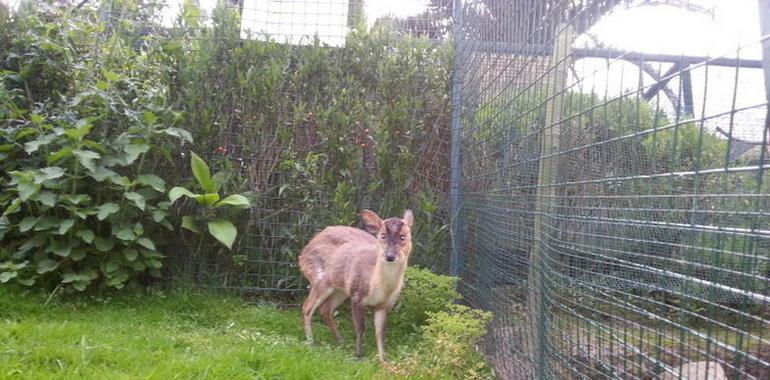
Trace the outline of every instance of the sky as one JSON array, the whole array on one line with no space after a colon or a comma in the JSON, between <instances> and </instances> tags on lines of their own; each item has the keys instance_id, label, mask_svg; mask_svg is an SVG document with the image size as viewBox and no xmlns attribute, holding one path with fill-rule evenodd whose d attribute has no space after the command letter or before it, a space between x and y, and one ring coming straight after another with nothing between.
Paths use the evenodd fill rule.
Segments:
<instances>
[{"instance_id":1,"label":"sky","mask_svg":"<svg viewBox=\"0 0 770 380\"><path fill-rule=\"evenodd\" d=\"M708 14L690 12L667 6L641 7L617 10L603 18L589 31L606 45L623 50L663 54L704 56L709 57L734 57L738 54L745 59L761 59L760 30L757 0L694 0L690 2L713 11ZM697 67L691 70L695 114L695 118L706 118L705 127L713 132L718 128L727 131L730 127L730 113L717 117L712 116L728 112L732 109L751 108L733 115L733 127L736 138L753 142L761 142L766 112L764 107L754 107L765 103L764 77L761 69L721 67ZM625 61L608 62L602 59L583 59L575 63L575 70L582 79L584 93L598 88L601 96L606 89L607 96L614 97L637 88L639 67ZM674 107L663 97L659 105L670 115L674 115ZM575 46L591 45L587 36L581 36L575 41ZM678 92L678 78L669 83L669 87ZM648 86L654 81L649 76L643 75L644 86ZM661 71L665 71L670 65L660 65ZM575 75L571 75L571 80L576 81Z\"/></svg>"}]
</instances>

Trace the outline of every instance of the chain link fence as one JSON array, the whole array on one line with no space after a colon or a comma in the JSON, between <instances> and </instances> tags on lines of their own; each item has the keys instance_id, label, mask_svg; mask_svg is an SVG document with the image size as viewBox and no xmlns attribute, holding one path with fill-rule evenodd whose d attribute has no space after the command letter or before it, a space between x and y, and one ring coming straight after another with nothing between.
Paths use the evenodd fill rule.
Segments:
<instances>
[{"instance_id":1,"label":"chain link fence","mask_svg":"<svg viewBox=\"0 0 770 380\"><path fill-rule=\"evenodd\" d=\"M248 189L255 206L238 223L240 237L231 255L214 246L195 249L197 238L183 230L167 263L172 279L248 294L267 294L293 303L306 289L295 264L298 252L312 235L328 224L356 225L356 211L366 207L390 217L412 206L417 215L414 263L459 276L466 302L495 314L483 347L498 377L506 379L604 379L699 378L770 379L770 214L768 94L770 71L770 10L767 0L723 3L646 0L431 0L410 16L379 14L363 0L112 1L68 3L70 7L98 7L105 35L130 34L135 48L160 53L168 101L183 111L184 123L196 137L195 147L222 176L223 191ZM721 10L742 9L760 28L717 51L666 43L679 35L662 26L676 24L694 40L720 40L715 24ZM185 182L186 152L177 152L177 164L167 169Z\"/></svg>"},{"instance_id":2,"label":"chain link fence","mask_svg":"<svg viewBox=\"0 0 770 380\"><path fill-rule=\"evenodd\" d=\"M407 207L414 209L416 219L413 264L447 273L450 236L448 209L451 51L449 13L430 11L415 17L393 15L359 0L246 0L234 1L172 0L136 2L115 0L70 5L96 8L106 26L105 36L124 35L136 40L136 48L162 57L163 75L158 79L168 86L168 100L178 108L195 141L191 148L206 159L223 184L222 193L247 191L253 207L247 211L228 216L238 221L239 236L231 252L210 241L202 241L197 235L182 229L172 240L175 245L166 261L166 278L173 282L188 282L196 285L295 306L308 289L297 265L297 255L312 236L328 225L357 225L359 210L370 207L383 217L401 215ZM166 168L166 176L195 187L190 174L188 151L175 152L175 164ZM196 205L190 201L178 210L180 215L195 213Z\"/></svg>"},{"instance_id":3,"label":"chain link fence","mask_svg":"<svg viewBox=\"0 0 770 380\"><path fill-rule=\"evenodd\" d=\"M456 57L453 87L453 264L469 303L495 312L485 349L499 376L512 379L705 378L770 378L770 209L767 96L770 36L767 2L741 4L764 29L716 54L692 53L692 46L671 44L656 38L664 28L671 40L685 40L692 16L717 22L718 12L697 2L629 1L507 1L481 0L456 2L454 32ZM680 31L658 23L673 14ZM622 50L618 45L639 46L639 51ZM699 39L719 38L714 33Z\"/></svg>"}]
</instances>

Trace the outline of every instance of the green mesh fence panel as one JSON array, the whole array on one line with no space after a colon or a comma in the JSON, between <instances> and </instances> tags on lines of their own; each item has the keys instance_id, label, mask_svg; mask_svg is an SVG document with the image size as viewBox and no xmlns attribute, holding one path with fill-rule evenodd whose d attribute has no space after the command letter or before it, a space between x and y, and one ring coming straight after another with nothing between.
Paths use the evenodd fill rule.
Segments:
<instances>
[{"instance_id":1,"label":"green mesh fence panel","mask_svg":"<svg viewBox=\"0 0 770 380\"><path fill-rule=\"evenodd\" d=\"M460 276L464 294L472 305L494 311L495 317L484 347L499 376L506 379L715 378L722 371L730 378L769 378L770 354L770 187L766 178L768 135L767 100L761 50L768 47L767 13L762 16L765 29L718 55L689 54L686 45L679 51L627 51L606 41L629 41L661 25L630 23L617 39L599 25L607 18L619 19L640 9L664 17L674 11L703 15L715 11L696 2L616 1L511 1L481 0L457 2L454 14L455 74L453 85L453 171L452 183L453 271ZM756 3L750 2L752 23L761 21Z\"/></svg>"}]
</instances>

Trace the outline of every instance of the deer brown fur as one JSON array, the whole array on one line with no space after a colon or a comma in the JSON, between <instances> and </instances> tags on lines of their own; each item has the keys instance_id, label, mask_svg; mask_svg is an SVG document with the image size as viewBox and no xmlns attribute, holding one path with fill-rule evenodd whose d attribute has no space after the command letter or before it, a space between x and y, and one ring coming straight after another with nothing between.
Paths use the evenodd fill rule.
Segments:
<instances>
[{"instance_id":1,"label":"deer brown fur","mask_svg":"<svg viewBox=\"0 0 770 380\"><path fill-rule=\"evenodd\" d=\"M393 217L383 220L375 213L366 209L360 214L365 230L344 226L329 226L311 239L299 256L300 270L310 283L310 292L302 308L304 327L308 340L312 342L312 316L317 309L337 341L341 344L342 338L333 317L334 310L347 299L351 299L352 317L356 335L356 355L361 358L366 308L373 309L378 356L381 362L385 360L384 332L387 315L397 300L403 286L404 276L412 246L411 242L412 212L407 209L402 218Z\"/></svg>"}]
</instances>

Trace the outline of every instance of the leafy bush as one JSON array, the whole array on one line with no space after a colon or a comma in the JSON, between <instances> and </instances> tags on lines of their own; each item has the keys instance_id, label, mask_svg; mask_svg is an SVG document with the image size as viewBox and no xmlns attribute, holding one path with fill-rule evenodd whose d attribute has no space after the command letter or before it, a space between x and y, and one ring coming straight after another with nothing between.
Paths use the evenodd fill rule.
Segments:
<instances>
[{"instance_id":1,"label":"leafy bush","mask_svg":"<svg viewBox=\"0 0 770 380\"><path fill-rule=\"evenodd\" d=\"M253 191L254 195L249 225L250 252L237 252L246 255L255 272L271 273L270 277L259 277L257 287L298 287L296 269L284 263L293 263L307 240L327 224L354 225L358 220L355 214L362 208L375 208L380 214L395 215L408 207L416 210L418 222L413 233L416 244L414 262L433 268L446 268L449 237L446 209L448 139L450 114L448 91L452 57L450 45L409 37L399 38L380 30L351 32L342 47L328 47L319 43L303 46L241 39L239 12L221 7L213 11L211 27L171 30L172 37L155 50L167 64L169 73L160 77L173 91L172 102L185 110L185 122L197 142L195 149L210 165L221 167L231 173L221 189L225 192Z\"/></svg>"},{"instance_id":2,"label":"leafy bush","mask_svg":"<svg viewBox=\"0 0 770 380\"><path fill-rule=\"evenodd\" d=\"M191 166L193 174L204 193L196 194L183 187L174 187L169 192L169 199L172 204L184 196L195 200L198 205L205 209L197 215L186 215L181 218L182 222L181 227L200 235L202 240L204 235L198 224L206 223L209 234L230 250L237 236L237 230L231 221L217 216L217 210L222 207L231 208L246 208L250 207L250 202L244 195L238 194L230 195L222 199L219 193L221 184L216 175L212 176L209 167L199 156L191 152Z\"/></svg>"},{"instance_id":3,"label":"leafy bush","mask_svg":"<svg viewBox=\"0 0 770 380\"><path fill-rule=\"evenodd\" d=\"M426 325L423 329L423 339L422 344L415 354L408 358L400 369L414 378L441 379L449 378L462 379L490 379L494 378L477 346L486 331L486 325L491 319L491 313L474 309L461 305L448 305L446 310L430 312Z\"/></svg>"},{"instance_id":4,"label":"leafy bush","mask_svg":"<svg viewBox=\"0 0 770 380\"><path fill-rule=\"evenodd\" d=\"M159 276L163 256L159 249L164 240L162 231L173 229L167 218L170 204L165 198L166 181L154 173L160 162L185 141L192 142L189 133L178 127L181 117L167 105L163 90L147 73L156 69L140 52L122 47L124 42L116 34L108 44L98 43L101 36L88 18L62 22L63 13L56 8L38 12L33 9L20 13L14 22L18 31L11 40L11 49L0 56L5 67L0 79L0 111L3 117L0 132L0 186L0 209L4 210L0 220L0 282L15 281L24 285L57 286L81 291L92 286L121 287L146 275ZM120 65L110 64L110 59L101 59L102 54L122 56ZM45 22L54 13L56 21ZM93 46L105 46L106 52Z\"/></svg>"},{"instance_id":5,"label":"leafy bush","mask_svg":"<svg viewBox=\"0 0 770 380\"><path fill-rule=\"evenodd\" d=\"M390 216L410 207L417 210L414 262L436 268L446 268L449 237L446 210L448 136L450 112L448 91L452 56L451 46L413 37L396 38L383 30L350 32L343 47L293 45L241 39L239 12L222 4L213 12L210 25L197 24L193 18L181 19L176 28L160 27L158 6L118 0L103 12L87 4L79 8L27 3L11 18L0 11L0 118L0 156L4 173L53 166L44 162L51 150L45 145L28 158L22 146L39 135L16 135L30 126L33 112L55 128L75 128L82 118L93 124L85 140L110 145L119 138L134 143L160 130L160 139L128 165L107 168L136 182L139 175L155 175L172 184L185 183L186 165L175 153L181 141L195 139L194 149L210 165L223 168L221 193L252 192L247 236L250 252L233 252L250 265L230 267L230 257L219 255L216 270L271 273L247 284L253 287L300 288L293 262L308 238L326 224L354 225L357 211L368 206ZM80 181L77 187L98 203L116 199L111 192L124 191L106 179L109 189ZM26 207L3 223L6 229L36 212ZM183 265L201 259L185 250L169 250ZM77 161L67 162L75 167L60 166L79 179L89 171ZM9 174L0 176L6 196L14 195ZM194 2L185 2L185 15L195 15ZM173 246L189 247L196 242L173 241ZM96 165L110 152L88 148L100 155ZM11 262L9 247L1 257L3 262ZM256 276L227 276L224 282ZM146 204L165 208L158 198ZM146 124L152 129L136 131L132 128ZM183 240L189 235L179 233L171 238ZM17 238L18 230L2 241ZM62 147L59 139L49 146ZM26 261L14 258L13 266Z\"/></svg>"},{"instance_id":6,"label":"leafy bush","mask_svg":"<svg viewBox=\"0 0 770 380\"><path fill-rule=\"evenodd\" d=\"M406 283L395 309L392 313L388 323L395 329L419 336L419 349L409 354L403 362L394 368L397 372L412 378L423 378L436 379L447 378L480 379L493 378L477 348L480 339L486 332L486 326L491 317L490 313L454 303L462 298L456 289L458 278L442 275L417 267L408 267L406 275Z\"/></svg>"},{"instance_id":7,"label":"leafy bush","mask_svg":"<svg viewBox=\"0 0 770 380\"><path fill-rule=\"evenodd\" d=\"M461 296L456 289L458 278L437 274L425 269L417 267L408 267L406 273L405 284L395 310L391 315L390 324L399 328L416 329L425 324L430 314L436 312L444 310L451 304L459 300Z\"/></svg>"}]
</instances>

